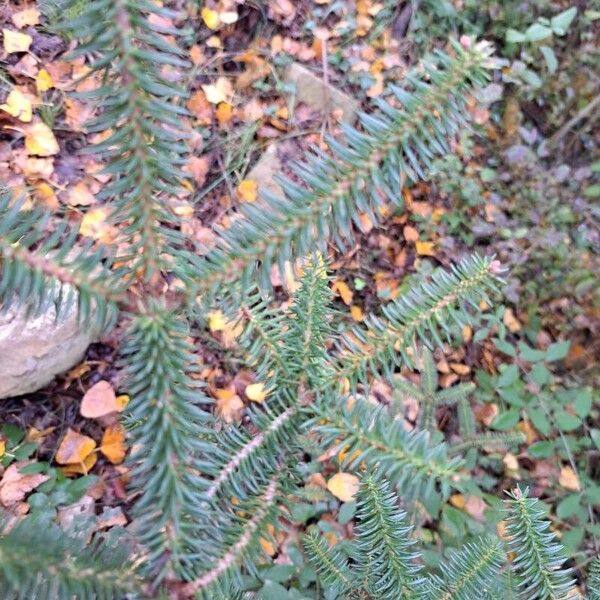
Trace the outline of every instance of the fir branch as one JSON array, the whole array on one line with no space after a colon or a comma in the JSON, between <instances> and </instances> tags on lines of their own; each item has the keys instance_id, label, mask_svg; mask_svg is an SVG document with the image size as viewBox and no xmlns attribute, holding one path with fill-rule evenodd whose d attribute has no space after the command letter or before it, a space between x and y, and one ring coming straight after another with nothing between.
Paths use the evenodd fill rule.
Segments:
<instances>
[{"instance_id":1,"label":"fir branch","mask_svg":"<svg viewBox=\"0 0 600 600\"><path fill-rule=\"evenodd\" d=\"M29 211L23 210L20 201L12 205L10 192L6 191L0 194L0 305L4 311L17 299L34 314L40 314L51 305L55 304L59 317L77 299L78 313L82 323L101 329L109 328L115 321L118 310L117 303L124 300L124 290L117 274L110 272L110 258L103 249L91 249L91 243L77 245L77 229L67 229L66 221L59 223L52 234L45 232L50 218L49 213L36 209Z\"/></svg>"},{"instance_id":2,"label":"fir branch","mask_svg":"<svg viewBox=\"0 0 600 600\"><path fill-rule=\"evenodd\" d=\"M385 481L377 481L370 476L362 480L357 499L357 548L363 560L364 577L369 583L369 589L373 596L381 600L395 600L400 597L406 600L417 600L420 596L420 591L423 581L419 574L420 568L414 561L417 555L414 550L414 540L410 539L412 529L408 523L407 514L398 508L398 499Z\"/></svg>"},{"instance_id":3,"label":"fir branch","mask_svg":"<svg viewBox=\"0 0 600 600\"><path fill-rule=\"evenodd\" d=\"M452 553L449 560L444 561L440 567L444 577L431 576L427 583L427 600L470 600L487 594L493 586L504 559L504 555L499 540L492 538L486 538L473 543L468 543L458 552Z\"/></svg>"},{"instance_id":4,"label":"fir branch","mask_svg":"<svg viewBox=\"0 0 600 600\"><path fill-rule=\"evenodd\" d=\"M573 582L570 576L570 569L563 569L562 565L565 560L563 546L558 542L554 533L548 532L551 523L544 519L545 514L537 498L528 497L528 489L523 490L517 488L509 494L510 498L507 502L507 533L509 537L508 545L514 556L511 565L516 576L522 597L531 600L565 600L572 590Z\"/></svg>"},{"instance_id":5,"label":"fir branch","mask_svg":"<svg viewBox=\"0 0 600 600\"><path fill-rule=\"evenodd\" d=\"M596 557L591 564L587 586L588 588L588 600L600 600L600 557Z\"/></svg>"},{"instance_id":6,"label":"fir branch","mask_svg":"<svg viewBox=\"0 0 600 600\"><path fill-rule=\"evenodd\" d=\"M429 446L429 436L423 432L407 432L400 420L392 420L384 409L378 409L364 400L355 400L353 406L342 411L338 407L326 401L320 402L316 409L316 418L306 425L317 433L325 446L335 453L345 452L347 468L356 469L363 462L382 473L408 497L423 497L439 485L443 495L447 495L451 486L456 482L461 461L457 458L448 458L445 444Z\"/></svg>"},{"instance_id":7,"label":"fir branch","mask_svg":"<svg viewBox=\"0 0 600 600\"><path fill-rule=\"evenodd\" d=\"M244 205L241 209L245 218L235 222L230 229L222 231L216 248L205 257L195 259L200 287L205 291L213 289L220 284L238 279L249 282L259 260L264 282L268 287L268 275L273 264L277 263L282 271L297 258L313 252L316 244L322 248L330 234L342 248L354 225L361 227L358 214L364 211L374 223L378 211L388 199L398 204L404 175L415 179L423 177L433 158L448 152L448 140L463 126L467 117L465 98L474 88L484 84L490 64L490 49L485 41L467 48L455 43L453 47L454 58L439 52L423 65L423 75L413 73L407 77L407 84L413 91L393 88L393 92L403 108L396 108L382 100L377 115L361 114L362 132L347 126L342 141L327 139L334 156L318 152L305 163L293 168L303 185L281 177L285 197L279 198L266 191L262 192L262 202Z\"/></svg>"},{"instance_id":8,"label":"fir branch","mask_svg":"<svg viewBox=\"0 0 600 600\"><path fill-rule=\"evenodd\" d=\"M139 523L139 538L148 550L148 569L159 579L171 570L183 577L188 573L189 562L185 556L194 552L198 545L195 523L205 515L197 500L202 488L199 457L206 448L202 439L210 416L200 406L209 402L190 375L196 368L187 335L187 328L179 319L156 304L152 304L147 313L136 318L128 332L122 353L125 364L126 386L132 400L128 408L130 412L131 463L133 486L142 493L135 506L135 514Z\"/></svg>"},{"instance_id":9,"label":"fir branch","mask_svg":"<svg viewBox=\"0 0 600 600\"><path fill-rule=\"evenodd\" d=\"M83 539L71 537L54 524L31 517L27 517L13 526L9 532L0 532L0 589L5 600L63 600L68 597L80 600L111 599L124 596L129 592L140 591L141 581L123 545L109 546L96 539L87 545Z\"/></svg>"},{"instance_id":10,"label":"fir branch","mask_svg":"<svg viewBox=\"0 0 600 600\"><path fill-rule=\"evenodd\" d=\"M354 327L341 341L335 361L336 378L354 385L360 380L366 380L368 373L382 371L391 374L393 367L402 363L413 366L414 360L407 351L418 337L427 345L430 337L438 344L442 346L441 331L449 340L451 336L448 322L462 326L469 322L468 306L478 308L478 302L483 299L489 302L487 292L495 289L495 283L502 266L497 261L475 255L454 266L451 272L438 271L429 282L422 282L403 297L388 304L383 310L385 320L374 316L366 320L366 328Z\"/></svg>"},{"instance_id":11,"label":"fir branch","mask_svg":"<svg viewBox=\"0 0 600 600\"><path fill-rule=\"evenodd\" d=\"M484 449L490 451L509 448L526 442L526 436L521 432L509 433L501 432L495 433L473 434L469 437L465 437L462 441L449 445L449 452L452 454L462 454L472 448Z\"/></svg>"},{"instance_id":12,"label":"fir branch","mask_svg":"<svg viewBox=\"0 0 600 600\"><path fill-rule=\"evenodd\" d=\"M101 114L86 125L89 133L112 132L108 138L92 147L91 151L108 161L105 172L111 175L111 180L99 194L99 198L111 202L114 221L125 224L123 235L130 244L131 274L141 271L147 277L157 270L170 266L164 255L177 256L180 238L175 229L179 221L168 205L166 196L178 193L182 176L181 167L186 149L182 143L181 118L186 111L176 105L172 98L185 94L160 75L157 65L169 65L183 68L187 66L181 50L166 40L165 36L176 36L180 33L174 28L163 26L155 17L174 18L175 13L147 0L97 0L87 4L81 16L64 26L83 41L71 56L93 55L95 59L90 65L90 73L104 71L102 86L77 97L96 101L102 108Z\"/></svg>"}]
</instances>

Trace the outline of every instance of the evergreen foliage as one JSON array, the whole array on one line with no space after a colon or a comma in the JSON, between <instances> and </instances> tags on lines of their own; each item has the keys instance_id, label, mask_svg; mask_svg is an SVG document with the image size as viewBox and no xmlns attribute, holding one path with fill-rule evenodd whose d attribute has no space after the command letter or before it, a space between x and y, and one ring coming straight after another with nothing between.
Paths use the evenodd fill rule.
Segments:
<instances>
[{"instance_id":1,"label":"evergreen foliage","mask_svg":"<svg viewBox=\"0 0 600 600\"><path fill-rule=\"evenodd\" d=\"M445 442L434 442L436 404L459 403L465 445L482 445L468 416L466 386L438 392L430 353L423 355L423 411L412 433L384 407L376 408L368 402L368 382L376 375L392 376L399 366L413 367L421 349L452 341L455 331L471 321L482 300L490 304L502 270L497 260L476 256L462 260L449 271L437 271L361 325L336 335L325 259L321 253L330 238L342 249L361 226L360 212L375 223L385 203L399 204L404 180L424 178L433 159L450 151L450 140L468 120L467 97L489 79L491 48L486 42L451 44L451 55L437 52L406 77L406 88L392 87L390 99L377 101L377 110L360 116L360 128L345 127L342 139L326 139L332 155L319 150L293 170L300 183L282 177L283 198L264 191L259 202L243 205L230 230L220 231L215 248L203 256L190 252L168 198L177 194L184 177L180 98L186 94L160 75L160 66L187 66L176 41L182 32L162 24L173 12L150 0L97 0L81 5L65 28L80 42L71 56L88 58L91 73L102 73L102 86L77 97L102 109L87 128L104 140L87 150L102 155L110 180L100 193L121 233L118 264L110 252L79 244L77 231L37 211L25 210L6 193L0 201L0 307L5 310L19 300L37 314L52 302L62 311L77 298L80 319L89 326L111 326L120 312L129 323L121 354L126 387L132 400L125 419L128 428L137 549L132 552L139 570L118 550L69 538L54 526L42 529L30 518L0 535L0 582L15 598L109 598L166 596L174 600L242 597L243 575L256 572L265 544L289 516L288 505L303 492L297 470L308 439L320 452L343 452L347 470L376 474L364 479L359 495L355 551L350 558L330 548L314 531L305 536L304 546L324 584L338 597L468 599L493 588L502 560L500 543L475 541L450 558L436 577L421 567L406 512L398 510L398 492L406 504L435 493L445 498L460 482L461 458ZM216 427L209 403L195 377L200 368L190 341L191 327L201 324L211 302L245 323L241 341L246 361L268 388L268 402L249 410L245 424ZM534 500L516 491L509 505L510 548L517 554L513 564L523 595L542 590L536 598L561 598L571 586L557 544L550 538ZM300 262L302 273L288 310L271 306L269 274L275 264L281 271ZM178 292L163 299L162 276L179 280Z\"/></svg>"}]
</instances>

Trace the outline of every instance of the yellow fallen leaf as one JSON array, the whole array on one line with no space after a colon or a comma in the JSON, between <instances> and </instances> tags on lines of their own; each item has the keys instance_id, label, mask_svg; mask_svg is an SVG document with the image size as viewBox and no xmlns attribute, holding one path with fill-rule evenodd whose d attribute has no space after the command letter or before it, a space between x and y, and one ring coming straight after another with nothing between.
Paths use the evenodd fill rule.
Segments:
<instances>
[{"instance_id":1,"label":"yellow fallen leaf","mask_svg":"<svg viewBox=\"0 0 600 600\"><path fill-rule=\"evenodd\" d=\"M18 29L28 26L34 26L39 24L40 20L40 11L34 7L30 7L16 12L11 16L11 20Z\"/></svg>"},{"instance_id":2,"label":"yellow fallen leaf","mask_svg":"<svg viewBox=\"0 0 600 600\"><path fill-rule=\"evenodd\" d=\"M69 428L58 449L55 459L57 463L61 465L78 464L83 463L86 458L93 452L96 447L96 442L91 438L85 435L79 433Z\"/></svg>"},{"instance_id":3,"label":"yellow fallen leaf","mask_svg":"<svg viewBox=\"0 0 600 600\"><path fill-rule=\"evenodd\" d=\"M203 7L201 13L201 17L206 26L210 29L213 30L217 29L220 21L218 12L207 7Z\"/></svg>"},{"instance_id":4,"label":"yellow fallen leaf","mask_svg":"<svg viewBox=\"0 0 600 600\"><path fill-rule=\"evenodd\" d=\"M70 206L89 206L95 202L95 198L88 186L84 181L80 181L70 188L67 195L67 201Z\"/></svg>"},{"instance_id":5,"label":"yellow fallen leaf","mask_svg":"<svg viewBox=\"0 0 600 600\"><path fill-rule=\"evenodd\" d=\"M3 41L4 49L7 53L28 52L33 40L32 37L26 34L7 29L3 29Z\"/></svg>"},{"instance_id":6,"label":"yellow fallen leaf","mask_svg":"<svg viewBox=\"0 0 600 600\"><path fill-rule=\"evenodd\" d=\"M337 280L332 284L333 291L338 293L342 299L342 300L347 306L351 305L353 297L353 293L345 282L341 280Z\"/></svg>"},{"instance_id":7,"label":"yellow fallen leaf","mask_svg":"<svg viewBox=\"0 0 600 600\"><path fill-rule=\"evenodd\" d=\"M263 383L254 383L246 386L245 390L245 394L248 399L254 402L261 403L263 402L267 395L267 392Z\"/></svg>"},{"instance_id":8,"label":"yellow fallen leaf","mask_svg":"<svg viewBox=\"0 0 600 600\"><path fill-rule=\"evenodd\" d=\"M112 385L108 381L102 380L92 386L84 395L81 405L80 410L81 415L86 418L99 418L115 412L123 411L124 405L122 401L118 401Z\"/></svg>"},{"instance_id":9,"label":"yellow fallen leaf","mask_svg":"<svg viewBox=\"0 0 600 600\"><path fill-rule=\"evenodd\" d=\"M5 454L6 448L6 439L2 436L0 436L0 457L1 457Z\"/></svg>"},{"instance_id":10,"label":"yellow fallen leaf","mask_svg":"<svg viewBox=\"0 0 600 600\"><path fill-rule=\"evenodd\" d=\"M417 254L425 256L435 256L434 247L433 242L423 241L415 241L415 247Z\"/></svg>"},{"instance_id":11,"label":"yellow fallen leaf","mask_svg":"<svg viewBox=\"0 0 600 600\"><path fill-rule=\"evenodd\" d=\"M58 154L59 150L58 144L51 129L44 123L40 121L32 124L25 130L25 147L29 154L46 157Z\"/></svg>"},{"instance_id":12,"label":"yellow fallen leaf","mask_svg":"<svg viewBox=\"0 0 600 600\"><path fill-rule=\"evenodd\" d=\"M259 538L259 542L262 549L268 556L274 556L276 552L276 548L274 544L270 541L265 538L260 537L262 538Z\"/></svg>"},{"instance_id":13,"label":"yellow fallen leaf","mask_svg":"<svg viewBox=\"0 0 600 600\"><path fill-rule=\"evenodd\" d=\"M82 462L78 463L68 464L62 467L61 468L62 473L66 476L83 475L87 475L96 463L97 461L97 453L90 453Z\"/></svg>"},{"instance_id":14,"label":"yellow fallen leaf","mask_svg":"<svg viewBox=\"0 0 600 600\"><path fill-rule=\"evenodd\" d=\"M223 312L219 310L215 311L210 311L207 316L208 320L208 327L211 332L216 332L224 330L226 325L226 321Z\"/></svg>"},{"instance_id":15,"label":"yellow fallen leaf","mask_svg":"<svg viewBox=\"0 0 600 600\"><path fill-rule=\"evenodd\" d=\"M258 186L256 180L247 179L243 179L239 184L236 190L239 197L242 202L253 202L256 200L258 192Z\"/></svg>"},{"instance_id":16,"label":"yellow fallen leaf","mask_svg":"<svg viewBox=\"0 0 600 600\"><path fill-rule=\"evenodd\" d=\"M466 499L464 495L462 494L454 494L450 496L449 500L451 504L455 507L459 509L461 509L465 508L466 503Z\"/></svg>"},{"instance_id":17,"label":"yellow fallen leaf","mask_svg":"<svg viewBox=\"0 0 600 600\"><path fill-rule=\"evenodd\" d=\"M51 209L57 209L59 205L58 200L54 191L50 185L45 182L41 182L36 186L35 190L37 198L47 207Z\"/></svg>"},{"instance_id":18,"label":"yellow fallen leaf","mask_svg":"<svg viewBox=\"0 0 600 600\"><path fill-rule=\"evenodd\" d=\"M224 77L219 77L215 84L209 84L201 86L209 103L216 104L223 102L229 102L233 94L233 89L231 81Z\"/></svg>"},{"instance_id":19,"label":"yellow fallen leaf","mask_svg":"<svg viewBox=\"0 0 600 600\"><path fill-rule=\"evenodd\" d=\"M339 472L327 481L327 488L332 494L343 502L349 502L353 500L359 488L359 481L358 477L352 474L343 472Z\"/></svg>"},{"instance_id":20,"label":"yellow fallen leaf","mask_svg":"<svg viewBox=\"0 0 600 600\"><path fill-rule=\"evenodd\" d=\"M100 452L113 464L118 464L122 463L125 457L126 450L125 441L125 431L121 425L117 425L106 429L103 435L100 448Z\"/></svg>"},{"instance_id":21,"label":"yellow fallen leaf","mask_svg":"<svg viewBox=\"0 0 600 600\"><path fill-rule=\"evenodd\" d=\"M5 104L0 105L0 108L12 116L17 118L23 122L31 122L33 114L31 101L20 89L15 87L9 94Z\"/></svg>"},{"instance_id":22,"label":"yellow fallen leaf","mask_svg":"<svg viewBox=\"0 0 600 600\"><path fill-rule=\"evenodd\" d=\"M566 489L573 491L580 491L581 487L580 486L579 480L577 475L571 467L567 466L568 467L562 467L560 472L559 481L560 485Z\"/></svg>"},{"instance_id":23,"label":"yellow fallen leaf","mask_svg":"<svg viewBox=\"0 0 600 600\"><path fill-rule=\"evenodd\" d=\"M36 77L36 87L38 92L44 92L56 86L49 72L45 69L41 69L38 73Z\"/></svg>"},{"instance_id":24,"label":"yellow fallen leaf","mask_svg":"<svg viewBox=\"0 0 600 600\"><path fill-rule=\"evenodd\" d=\"M364 320L364 315L362 310L360 306L356 305L352 305L350 308L351 315L354 321L360 322Z\"/></svg>"},{"instance_id":25,"label":"yellow fallen leaf","mask_svg":"<svg viewBox=\"0 0 600 600\"><path fill-rule=\"evenodd\" d=\"M511 453L507 453L503 458L503 462L505 466L507 471L511 473L518 473L519 465L517 457Z\"/></svg>"},{"instance_id":26,"label":"yellow fallen leaf","mask_svg":"<svg viewBox=\"0 0 600 600\"><path fill-rule=\"evenodd\" d=\"M80 225L79 233L84 236L98 239L104 235L107 225L106 220L108 215L108 211L106 207L100 207L87 211L83 218Z\"/></svg>"}]
</instances>

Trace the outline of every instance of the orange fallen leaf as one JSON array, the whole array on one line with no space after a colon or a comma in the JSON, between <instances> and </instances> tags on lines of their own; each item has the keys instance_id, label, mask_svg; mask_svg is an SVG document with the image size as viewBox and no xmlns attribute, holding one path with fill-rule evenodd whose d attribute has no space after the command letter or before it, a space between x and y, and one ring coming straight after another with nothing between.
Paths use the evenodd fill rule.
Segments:
<instances>
[{"instance_id":1,"label":"orange fallen leaf","mask_svg":"<svg viewBox=\"0 0 600 600\"><path fill-rule=\"evenodd\" d=\"M510 332L515 333L521 330L522 327L521 324L510 307L506 307L504 313L503 318L503 322L509 330Z\"/></svg>"},{"instance_id":2,"label":"orange fallen leaf","mask_svg":"<svg viewBox=\"0 0 600 600\"><path fill-rule=\"evenodd\" d=\"M100 452L113 464L119 464L123 462L126 453L125 438L125 431L122 426L117 425L106 429L103 435L100 448Z\"/></svg>"},{"instance_id":3,"label":"orange fallen leaf","mask_svg":"<svg viewBox=\"0 0 600 600\"><path fill-rule=\"evenodd\" d=\"M574 470L569 466L561 468L559 479L559 484L566 489L573 491L580 491L581 488L578 477Z\"/></svg>"},{"instance_id":4,"label":"orange fallen leaf","mask_svg":"<svg viewBox=\"0 0 600 600\"><path fill-rule=\"evenodd\" d=\"M415 242L419 239L419 233L417 229L407 224L403 229L403 234L406 241L410 243Z\"/></svg>"},{"instance_id":5,"label":"orange fallen leaf","mask_svg":"<svg viewBox=\"0 0 600 600\"><path fill-rule=\"evenodd\" d=\"M216 117L218 122L221 127L223 127L228 124L231 120L233 116L233 109L232 105L227 102L222 102L217 106L216 113Z\"/></svg>"},{"instance_id":6,"label":"orange fallen leaf","mask_svg":"<svg viewBox=\"0 0 600 600\"><path fill-rule=\"evenodd\" d=\"M70 188L67 195L67 201L70 206L88 206L95 203L95 198L88 186L84 181L80 181Z\"/></svg>"},{"instance_id":7,"label":"orange fallen leaf","mask_svg":"<svg viewBox=\"0 0 600 600\"><path fill-rule=\"evenodd\" d=\"M241 413L244 407L244 404L240 397L235 393L235 388L231 386L227 388L220 388L215 390L216 404L216 410L226 423L230 423L241 418Z\"/></svg>"},{"instance_id":8,"label":"orange fallen leaf","mask_svg":"<svg viewBox=\"0 0 600 600\"><path fill-rule=\"evenodd\" d=\"M339 472L327 481L327 489L337 498L344 502L349 502L353 500L359 488L359 481L358 477L352 474L343 472Z\"/></svg>"},{"instance_id":9,"label":"orange fallen leaf","mask_svg":"<svg viewBox=\"0 0 600 600\"><path fill-rule=\"evenodd\" d=\"M93 452L96 447L96 442L91 438L85 435L79 433L69 428L58 449L55 459L58 464L65 465L83 463L86 458Z\"/></svg>"},{"instance_id":10,"label":"orange fallen leaf","mask_svg":"<svg viewBox=\"0 0 600 600\"><path fill-rule=\"evenodd\" d=\"M209 157L205 156L198 157L194 156L190 156L184 168L185 171L191 175L198 187L204 185L210 164Z\"/></svg>"},{"instance_id":11,"label":"orange fallen leaf","mask_svg":"<svg viewBox=\"0 0 600 600\"><path fill-rule=\"evenodd\" d=\"M236 190L239 197L242 202L253 202L256 200L258 193L258 186L256 180L247 179L243 179L239 184Z\"/></svg>"},{"instance_id":12,"label":"orange fallen leaf","mask_svg":"<svg viewBox=\"0 0 600 600\"><path fill-rule=\"evenodd\" d=\"M121 412L127 403L129 398L126 396L121 396L117 397L111 384L108 381L102 380L92 386L85 394L81 403L80 412L83 417L90 418L97 418L102 417L114 412Z\"/></svg>"},{"instance_id":13,"label":"orange fallen leaf","mask_svg":"<svg viewBox=\"0 0 600 600\"><path fill-rule=\"evenodd\" d=\"M340 280L336 280L332 286L333 291L338 293L344 303L348 306L352 305L353 293L348 286L344 281Z\"/></svg>"},{"instance_id":14,"label":"orange fallen leaf","mask_svg":"<svg viewBox=\"0 0 600 600\"><path fill-rule=\"evenodd\" d=\"M12 463L6 470L0 482L0 503L6 507L13 506L24 499L25 495L49 479L48 475L41 473L23 474L19 471L24 467L35 462L31 460L26 460Z\"/></svg>"},{"instance_id":15,"label":"orange fallen leaf","mask_svg":"<svg viewBox=\"0 0 600 600\"><path fill-rule=\"evenodd\" d=\"M9 53L27 52L29 49L33 41L32 37L26 34L8 29L2 29L4 50Z\"/></svg>"},{"instance_id":16,"label":"orange fallen leaf","mask_svg":"<svg viewBox=\"0 0 600 600\"><path fill-rule=\"evenodd\" d=\"M206 125L211 123L212 117L212 108L206 97L206 94L201 89L192 94L186 105L192 115L197 118L200 123Z\"/></svg>"},{"instance_id":17,"label":"orange fallen leaf","mask_svg":"<svg viewBox=\"0 0 600 600\"><path fill-rule=\"evenodd\" d=\"M462 494L454 494L450 496L449 500L451 504L455 507L459 509L464 509L466 504L466 499L464 495Z\"/></svg>"},{"instance_id":18,"label":"orange fallen leaf","mask_svg":"<svg viewBox=\"0 0 600 600\"><path fill-rule=\"evenodd\" d=\"M354 321L360 322L364 320L364 315L362 310L360 306L356 305L353 305L350 307L351 315Z\"/></svg>"}]
</instances>

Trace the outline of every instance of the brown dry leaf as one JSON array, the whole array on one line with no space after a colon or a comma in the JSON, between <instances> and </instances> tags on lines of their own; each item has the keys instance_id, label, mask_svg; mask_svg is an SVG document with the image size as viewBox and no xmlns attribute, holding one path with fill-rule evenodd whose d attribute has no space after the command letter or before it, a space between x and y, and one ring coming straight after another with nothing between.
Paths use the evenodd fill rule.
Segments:
<instances>
[{"instance_id":1,"label":"brown dry leaf","mask_svg":"<svg viewBox=\"0 0 600 600\"><path fill-rule=\"evenodd\" d=\"M24 130L25 134L25 147L29 154L43 157L47 157L58 154L59 150L59 146L51 129L44 123L40 121L31 124Z\"/></svg>"},{"instance_id":2,"label":"brown dry leaf","mask_svg":"<svg viewBox=\"0 0 600 600\"><path fill-rule=\"evenodd\" d=\"M256 181L251 179L245 179L240 181L240 182L236 189L237 194L239 198L242 202L253 202L257 199L258 193L258 185Z\"/></svg>"},{"instance_id":3,"label":"brown dry leaf","mask_svg":"<svg viewBox=\"0 0 600 600\"><path fill-rule=\"evenodd\" d=\"M8 54L28 51L33 41L32 37L26 34L7 29L3 29L3 41L4 49Z\"/></svg>"},{"instance_id":4,"label":"brown dry leaf","mask_svg":"<svg viewBox=\"0 0 600 600\"><path fill-rule=\"evenodd\" d=\"M534 427L531 425L530 421L520 421L517 426L520 431L526 436L526 443L529 445L538 439L538 434Z\"/></svg>"},{"instance_id":5,"label":"brown dry leaf","mask_svg":"<svg viewBox=\"0 0 600 600\"><path fill-rule=\"evenodd\" d=\"M33 7L29 7L14 13L11 17L11 19L15 26L19 29L28 26L34 26L40 24L40 12L37 8Z\"/></svg>"},{"instance_id":6,"label":"brown dry leaf","mask_svg":"<svg viewBox=\"0 0 600 600\"><path fill-rule=\"evenodd\" d=\"M119 464L123 462L126 453L125 438L125 431L121 425L116 425L106 429L103 435L100 448L100 452L113 464Z\"/></svg>"},{"instance_id":7,"label":"brown dry leaf","mask_svg":"<svg viewBox=\"0 0 600 600\"><path fill-rule=\"evenodd\" d=\"M456 373L460 375L466 375L470 373L470 367L466 365L461 363L456 363L454 362L449 365L452 370Z\"/></svg>"},{"instance_id":8,"label":"brown dry leaf","mask_svg":"<svg viewBox=\"0 0 600 600\"><path fill-rule=\"evenodd\" d=\"M263 383L254 383L246 386L244 393L249 400L258 403L262 403L265 399L268 394Z\"/></svg>"},{"instance_id":9,"label":"brown dry leaf","mask_svg":"<svg viewBox=\"0 0 600 600\"><path fill-rule=\"evenodd\" d=\"M376 97L382 94L384 90L384 79L382 73L374 73L373 75L375 79L375 83L367 90L366 95L371 98Z\"/></svg>"},{"instance_id":10,"label":"brown dry leaf","mask_svg":"<svg viewBox=\"0 0 600 600\"><path fill-rule=\"evenodd\" d=\"M327 481L327 488L332 494L343 502L349 502L353 500L359 488L359 481L358 477L352 474L343 472L339 472Z\"/></svg>"},{"instance_id":11,"label":"brown dry leaf","mask_svg":"<svg viewBox=\"0 0 600 600\"><path fill-rule=\"evenodd\" d=\"M513 333L515 333L521 330L522 326L521 324L514 314L513 310L511 308L507 307L504 312L503 318L503 322L509 330Z\"/></svg>"},{"instance_id":12,"label":"brown dry leaf","mask_svg":"<svg viewBox=\"0 0 600 600\"><path fill-rule=\"evenodd\" d=\"M231 386L227 388L219 388L215 390L216 404L216 410L226 423L231 424L234 420L237 421L241 418L241 414L244 407L244 404L240 397L235 393L235 388Z\"/></svg>"},{"instance_id":13,"label":"brown dry leaf","mask_svg":"<svg viewBox=\"0 0 600 600\"><path fill-rule=\"evenodd\" d=\"M72 206L89 206L95 203L95 198L88 186L84 181L80 181L70 188L67 195L67 203Z\"/></svg>"},{"instance_id":14,"label":"brown dry leaf","mask_svg":"<svg viewBox=\"0 0 600 600\"><path fill-rule=\"evenodd\" d=\"M415 247L417 254L424 256L435 256L434 246L433 242L427 241L416 241Z\"/></svg>"},{"instance_id":15,"label":"brown dry leaf","mask_svg":"<svg viewBox=\"0 0 600 600\"><path fill-rule=\"evenodd\" d=\"M4 104L0 105L0 109L23 122L30 123L33 116L33 107L32 100L29 94L26 94L17 87L15 87L10 92Z\"/></svg>"},{"instance_id":16,"label":"brown dry leaf","mask_svg":"<svg viewBox=\"0 0 600 600\"><path fill-rule=\"evenodd\" d=\"M352 305L353 296L353 292L346 283L342 280L336 280L332 286L332 290L340 295L343 302L348 306Z\"/></svg>"},{"instance_id":17,"label":"brown dry leaf","mask_svg":"<svg viewBox=\"0 0 600 600\"><path fill-rule=\"evenodd\" d=\"M419 233L417 229L411 226L407 225L403 229L403 234L406 241L410 243L415 242L419 239Z\"/></svg>"},{"instance_id":18,"label":"brown dry leaf","mask_svg":"<svg viewBox=\"0 0 600 600\"><path fill-rule=\"evenodd\" d=\"M219 77L215 84L202 85L202 88L205 94L207 101L212 104L218 104L222 102L230 102L233 95L233 87L230 80L224 77Z\"/></svg>"},{"instance_id":19,"label":"brown dry leaf","mask_svg":"<svg viewBox=\"0 0 600 600\"><path fill-rule=\"evenodd\" d=\"M464 508L467 513L475 519L481 522L484 520L484 512L488 507L484 500L477 496L469 495L466 500Z\"/></svg>"},{"instance_id":20,"label":"brown dry leaf","mask_svg":"<svg viewBox=\"0 0 600 600\"><path fill-rule=\"evenodd\" d=\"M21 474L20 469L35 462L31 460L26 460L13 463L6 470L0 482L0 503L6 507L12 506L23 500L28 493L49 479L48 475L42 473L26 474Z\"/></svg>"},{"instance_id":21,"label":"brown dry leaf","mask_svg":"<svg viewBox=\"0 0 600 600\"><path fill-rule=\"evenodd\" d=\"M477 421L487 426L489 426L495 418L499 413L499 409L497 405L491 403L487 403L482 405L477 405L473 407L473 413Z\"/></svg>"},{"instance_id":22,"label":"brown dry leaf","mask_svg":"<svg viewBox=\"0 0 600 600\"><path fill-rule=\"evenodd\" d=\"M581 488L578 477L574 470L569 466L565 467L562 467L560 471L559 484L566 489L573 491L580 491Z\"/></svg>"},{"instance_id":23,"label":"brown dry leaf","mask_svg":"<svg viewBox=\"0 0 600 600\"><path fill-rule=\"evenodd\" d=\"M96 447L96 442L91 438L85 435L79 433L69 428L58 449L55 459L57 463L62 465L77 464L83 463L86 458L93 452Z\"/></svg>"},{"instance_id":24,"label":"brown dry leaf","mask_svg":"<svg viewBox=\"0 0 600 600\"><path fill-rule=\"evenodd\" d=\"M198 119L199 123L206 125L210 124L212 119L212 108L206 97L206 95L203 90L198 90L190 97L186 105L191 114Z\"/></svg>"},{"instance_id":25,"label":"brown dry leaf","mask_svg":"<svg viewBox=\"0 0 600 600\"><path fill-rule=\"evenodd\" d=\"M128 396L116 396L112 386L108 381L102 380L92 386L85 394L81 403L80 412L83 417L88 418L97 418L102 417L114 412L121 412L124 408L129 400Z\"/></svg>"},{"instance_id":26,"label":"brown dry leaf","mask_svg":"<svg viewBox=\"0 0 600 600\"><path fill-rule=\"evenodd\" d=\"M198 187L200 187L204 185L210 165L210 160L208 156L204 156L198 157L194 156L190 156L184 168L185 171L191 175Z\"/></svg>"}]
</instances>

